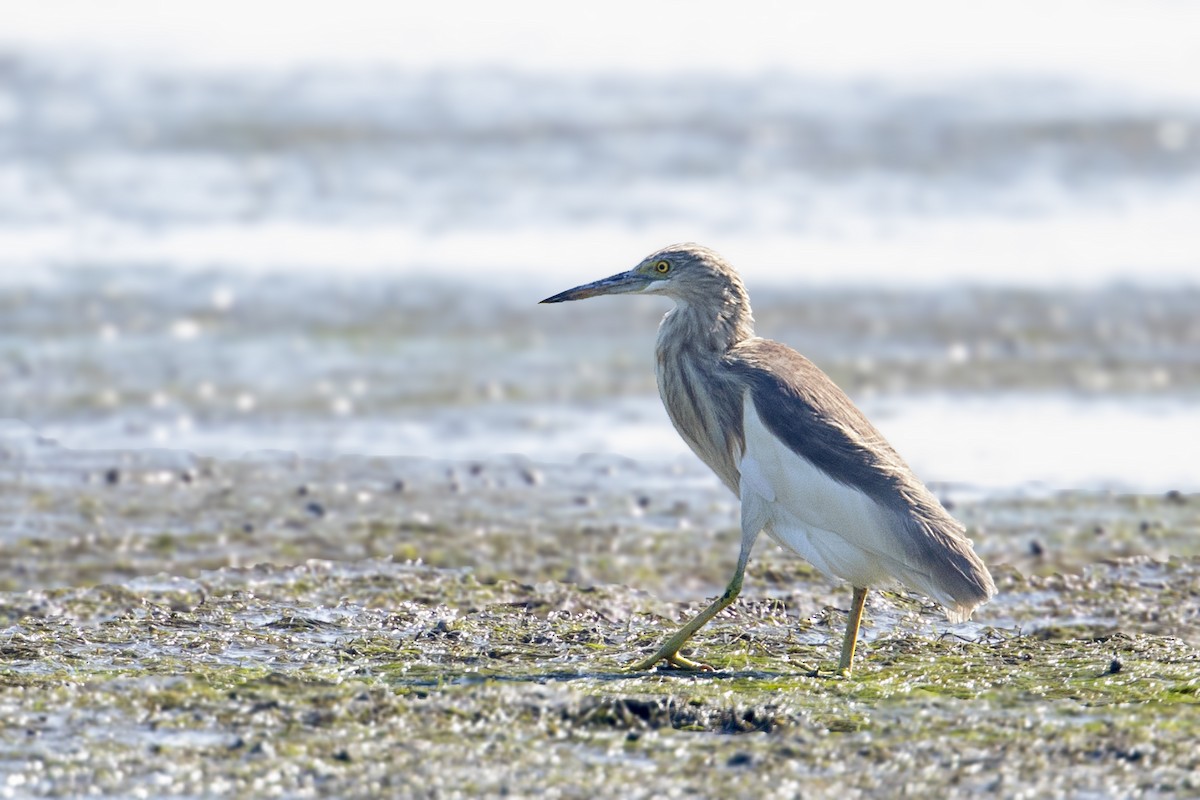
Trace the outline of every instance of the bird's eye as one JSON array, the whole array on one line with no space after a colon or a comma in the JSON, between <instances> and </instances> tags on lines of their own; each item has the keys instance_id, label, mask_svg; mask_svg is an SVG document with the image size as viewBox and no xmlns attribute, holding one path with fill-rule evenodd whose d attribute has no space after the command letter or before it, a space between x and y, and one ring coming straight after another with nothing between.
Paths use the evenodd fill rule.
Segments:
<instances>
[{"instance_id":1,"label":"bird's eye","mask_svg":"<svg viewBox=\"0 0 1200 800\"><path fill-rule=\"evenodd\" d=\"M654 268L658 273L662 274L666 274L670 269L670 263L665 260L659 260L654 264Z\"/></svg>"}]
</instances>

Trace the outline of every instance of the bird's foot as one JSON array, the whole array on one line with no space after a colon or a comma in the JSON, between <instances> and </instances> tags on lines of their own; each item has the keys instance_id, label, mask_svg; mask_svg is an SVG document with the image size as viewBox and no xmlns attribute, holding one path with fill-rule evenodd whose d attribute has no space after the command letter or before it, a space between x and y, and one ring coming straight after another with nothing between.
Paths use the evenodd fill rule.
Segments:
<instances>
[{"instance_id":1,"label":"bird's foot","mask_svg":"<svg viewBox=\"0 0 1200 800\"><path fill-rule=\"evenodd\" d=\"M660 651L651 657L635 663L629 667L629 671L645 671L655 669L660 662L665 662L670 669L697 672L715 672L714 668L710 665L691 660L677 653L664 653Z\"/></svg>"}]
</instances>

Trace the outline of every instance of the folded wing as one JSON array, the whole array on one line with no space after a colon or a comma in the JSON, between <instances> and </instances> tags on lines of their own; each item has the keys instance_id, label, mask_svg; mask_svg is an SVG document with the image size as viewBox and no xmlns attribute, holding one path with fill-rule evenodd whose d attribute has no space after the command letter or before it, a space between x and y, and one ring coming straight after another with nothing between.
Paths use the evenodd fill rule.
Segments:
<instances>
[{"instance_id":1,"label":"folded wing","mask_svg":"<svg viewBox=\"0 0 1200 800\"><path fill-rule=\"evenodd\" d=\"M811 362L783 344L756 338L737 344L726 357L727 365L745 380L744 447L740 469L744 522L763 522L763 530L826 572L865 588L894 578L942 603L951 619L962 620L995 593L994 582L957 523L843 392Z\"/></svg>"}]
</instances>

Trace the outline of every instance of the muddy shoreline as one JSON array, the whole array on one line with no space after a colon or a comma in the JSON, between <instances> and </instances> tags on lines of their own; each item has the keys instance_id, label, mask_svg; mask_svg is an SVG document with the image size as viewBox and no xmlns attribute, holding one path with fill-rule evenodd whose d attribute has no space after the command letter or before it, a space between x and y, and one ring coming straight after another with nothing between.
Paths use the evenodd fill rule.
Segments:
<instances>
[{"instance_id":1,"label":"muddy shoreline","mask_svg":"<svg viewBox=\"0 0 1200 800\"><path fill-rule=\"evenodd\" d=\"M78 454L48 445L0 485L0 500L22 534L3 543L5 589L0 595L0 768L7 796L70 796L86 791L133 796L470 796L647 797L745 793L750 780L769 797L865 794L894 790L954 797L985 790L1004 796L1054 793L1183 796L1196 792L1199 678L1200 498L1188 495L1124 496L1100 492L962 502L955 506L996 575L1002 594L968 625L948 626L935 606L906 593L872 593L857 672L849 681L832 676L848 592L775 548L759 545L743 599L695 638L695 652L718 669L712 674L628 673L624 668L653 647L722 584L736 554L733 500L633 461L598 459L566 467L518 461L203 459L176 453Z\"/></svg>"},{"instance_id":2,"label":"muddy shoreline","mask_svg":"<svg viewBox=\"0 0 1200 800\"><path fill-rule=\"evenodd\" d=\"M133 270L40 288L0 287L11 330L0 364L6 386L0 467L0 797L143 796L681 797L686 796L839 797L905 793L916 796L1189 796L1199 791L1200 500L1185 483L1146 490L936 482L931 487L964 523L1002 590L968 625L948 626L937 607L904 592L872 592L854 678L831 676L850 592L764 541L755 548L742 599L695 637L694 654L717 668L706 675L626 672L729 580L738 544L736 500L687 454L637 459L614 454L648 436L673 436L654 400L648 348L661 305L583 306L569 324L531 312L525 297L310 280L237 285L224 273L161 277ZM1186 406L1199 390L1194 293L1149 289L1051 293L967 290L934 293L764 293L759 329L802 347L864 402L932 391L947 399L1012 392L1139 406L1160 399ZM1116 460L1134 485L1147 467L1143 442ZM938 423L928 433L953 451L963 445ZM508 446L543 456L495 455Z\"/></svg>"}]
</instances>

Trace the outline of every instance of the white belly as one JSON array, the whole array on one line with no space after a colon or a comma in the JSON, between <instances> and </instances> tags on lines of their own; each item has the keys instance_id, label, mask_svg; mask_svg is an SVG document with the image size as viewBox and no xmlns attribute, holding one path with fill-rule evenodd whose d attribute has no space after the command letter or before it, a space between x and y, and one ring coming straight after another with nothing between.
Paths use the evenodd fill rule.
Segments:
<instances>
[{"instance_id":1,"label":"white belly","mask_svg":"<svg viewBox=\"0 0 1200 800\"><path fill-rule=\"evenodd\" d=\"M804 558L825 574L846 580L859 587L877 586L903 577L906 569L895 557L903 553L889 553L895 534L889 527L887 514L865 493L834 480L806 459L796 454L771 433L761 421L749 394L745 399L745 450L741 466L740 494L743 506L743 524L757 525L777 542Z\"/></svg>"}]
</instances>

